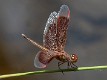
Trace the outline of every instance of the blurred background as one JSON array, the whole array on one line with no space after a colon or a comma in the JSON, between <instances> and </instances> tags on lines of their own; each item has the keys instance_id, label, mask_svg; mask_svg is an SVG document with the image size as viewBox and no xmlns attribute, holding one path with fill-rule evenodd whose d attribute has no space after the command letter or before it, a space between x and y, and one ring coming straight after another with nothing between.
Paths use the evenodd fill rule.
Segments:
<instances>
[{"instance_id":1,"label":"blurred background","mask_svg":"<svg viewBox=\"0 0 107 80\"><path fill-rule=\"evenodd\" d=\"M106 11L107 4L107 0L72 0L74 1L68 0L0 0L0 75L4 74L22 72L32 71L41 70L45 70L43 69L39 69L34 67L34 61L33 63L36 54L40 49L36 47L31 44L21 36L22 32L28 36L42 45L42 41L43 31L45 27L46 22L51 12L55 11L59 12L60 6L64 4L68 5L71 11L71 18L69 27L68 31L66 47L65 46L65 51L70 54L75 53L78 55L79 59L77 63L76 64L78 67L83 66L90 66L107 65L107 9ZM5 79L8 80L66 80L96 80L102 80L107 79L107 73L106 69L105 71L97 70L99 71L89 71L69 72L65 73L65 75L62 75L62 73L45 74L39 75L28 76ZM58 69L57 65L58 61L54 59L48 66L46 69ZM63 64L61 68L67 68L67 64Z\"/></svg>"}]
</instances>

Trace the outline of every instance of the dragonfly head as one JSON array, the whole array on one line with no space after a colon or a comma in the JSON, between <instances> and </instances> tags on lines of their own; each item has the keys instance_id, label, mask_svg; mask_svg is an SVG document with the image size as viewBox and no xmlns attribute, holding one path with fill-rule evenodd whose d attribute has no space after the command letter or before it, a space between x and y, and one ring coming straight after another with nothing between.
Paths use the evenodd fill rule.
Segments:
<instances>
[{"instance_id":1,"label":"dragonfly head","mask_svg":"<svg viewBox=\"0 0 107 80\"><path fill-rule=\"evenodd\" d=\"M75 54L72 54L71 57L72 62L75 63L77 62L78 58L79 57Z\"/></svg>"}]
</instances>

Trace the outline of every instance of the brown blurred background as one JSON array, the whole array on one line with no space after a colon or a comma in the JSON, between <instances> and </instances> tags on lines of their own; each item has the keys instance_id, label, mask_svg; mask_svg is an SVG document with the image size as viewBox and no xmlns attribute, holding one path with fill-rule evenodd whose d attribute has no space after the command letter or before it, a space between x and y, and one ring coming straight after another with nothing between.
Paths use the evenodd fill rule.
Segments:
<instances>
[{"instance_id":1,"label":"brown blurred background","mask_svg":"<svg viewBox=\"0 0 107 80\"><path fill-rule=\"evenodd\" d=\"M72 0L74 1L68 0L0 0L0 75L4 74L22 72L31 71L42 70L44 69L39 69L34 67L34 65L33 61L37 52L39 51L39 49L30 44L30 43L21 36L22 33L24 33L30 37L31 38L35 40L39 43L42 44L42 40L43 32L47 19L51 12L59 10L61 5L64 4L68 5L71 11L71 19L68 32L68 38L65 50L66 51L70 54L75 53L78 55L79 59L77 63L77 66L89 66L106 65L107 63L107 9L106 11L107 5L107 0ZM97 80L107 79L107 73L106 69L105 71L97 70L99 71L88 71L72 72L68 72L63 75L60 73L46 74L20 77L5 79L6 80L72 80ZM48 66L46 69L58 69L57 64L58 60L53 60ZM62 67L62 68L66 68L66 64L65 63Z\"/></svg>"}]
</instances>

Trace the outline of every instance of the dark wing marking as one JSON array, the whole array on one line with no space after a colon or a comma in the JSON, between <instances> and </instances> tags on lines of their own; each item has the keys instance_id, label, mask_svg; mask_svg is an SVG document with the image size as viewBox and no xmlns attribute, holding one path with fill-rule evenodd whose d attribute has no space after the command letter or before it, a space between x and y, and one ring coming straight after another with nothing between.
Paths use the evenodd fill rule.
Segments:
<instances>
[{"instance_id":1,"label":"dark wing marking","mask_svg":"<svg viewBox=\"0 0 107 80\"><path fill-rule=\"evenodd\" d=\"M58 11L58 15L56 12L51 13L46 24L46 26L44 32L43 39L43 43L44 47L45 47L50 50L61 52L64 48L66 41L66 37L68 25L70 13L68 6L64 5L62 5L59 12Z\"/></svg>"}]
</instances>

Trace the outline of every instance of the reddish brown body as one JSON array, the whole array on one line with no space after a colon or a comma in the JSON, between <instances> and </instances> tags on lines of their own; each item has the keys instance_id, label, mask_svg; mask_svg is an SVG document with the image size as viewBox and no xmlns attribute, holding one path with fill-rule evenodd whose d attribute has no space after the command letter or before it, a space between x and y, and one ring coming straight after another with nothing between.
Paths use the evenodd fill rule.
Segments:
<instances>
[{"instance_id":1,"label":"reddish brown body","mask_svg":"<svg viewBox=\"0 0 107 80\"><path fill-rule=\"evenodd\" d=\"M78 58L76 54L74 54L70 55L65 52L64 49L66 42L67 36L67 32L70 16L70 11L67 5L62 5L59 12L58 13L54 12L51 13L46 24L46 26L44 30L43 39L43 46L40 45L29 38L28 38L23 34L21 35L35 45L41 49L42 50L38 52L35 58L34 63L35 67L42 68L46 67L49 62L54 58L55 58L61 62L63 63L67 62L69 65L67 66L72 66L73 63L73 66L76 61L77 63ZM60 67L60 64L59 65Z\"/></svg>"}]
</instances>

